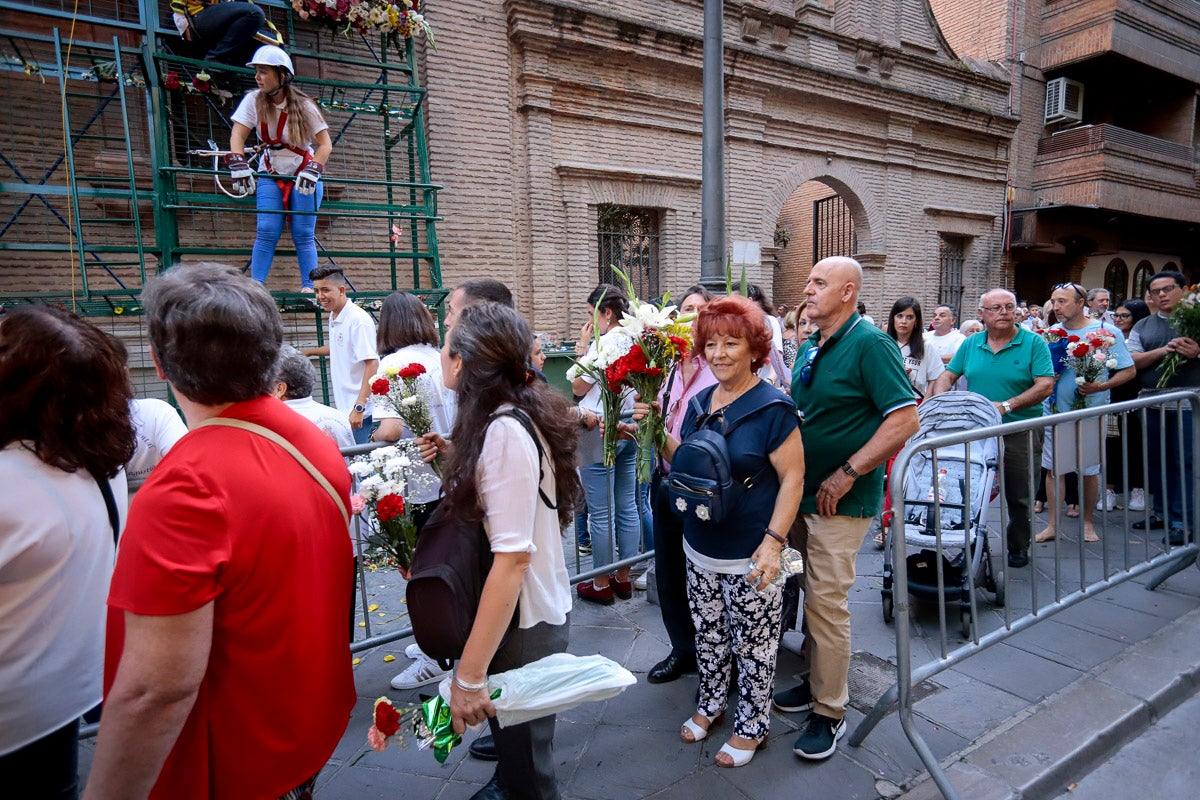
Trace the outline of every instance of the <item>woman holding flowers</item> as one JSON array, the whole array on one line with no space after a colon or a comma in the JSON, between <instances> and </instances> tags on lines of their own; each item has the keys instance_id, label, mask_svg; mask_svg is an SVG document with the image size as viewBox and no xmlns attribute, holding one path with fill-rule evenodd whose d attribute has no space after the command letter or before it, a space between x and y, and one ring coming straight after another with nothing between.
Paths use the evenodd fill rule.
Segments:
<instances>
[{"instance_id":1,"label":"woman holding flowers","mask_svg":"<svg viewBox=\"0 0 1200 800\"><path fill-rule=\"evenodd\" d=\"M560 532L571 520L581 490L575 470L576 419L567 400L527 368L532 332L514 309L486 301L463 308L440 354L445 387L457 392L460 402L443 478L447 505L468 520L483 520L495 559L484 584L479 609L452 682L450 704L455 732L489 719L498 758L496 774L477 796L485 798L522 797L550 800L558 798L552 751L554 716L500 729L493 719L495 711L486 691L487 674L513 669L566 649L572 600ZM525 426L511 415L495 415L510 408L526 416L538 433L543 458ZM518 625L504 638L516 609Z\"/></svg>"},{"instance_id":2,"label":"woman holding flowers","mask_svg":"<svg viewBox=\"0 0 1200 800\"><path fill-rule=\"evenodd\" d=\"M742 485L751 477L751 488L740 490L722 522L707 522L691 514L683 518L683 548L687 558L687 595L696 632L696 651L700 677L697 711L683 723L680 738L687 743L702 741L724 716L733 660L737 659L738 697L732 736L715 757L719 767L743 767L765 743L769 727L769 710L781 625L782 593L775 580L781 570L780 555L802 498L804 458L797 415L785 395L755 374L770 356L771 334L762 321L762 309L746 298L733 296L714 299L700 313L693 327L695 349L702 354L718 383L700 393L686 411L680 437L669 436L662 455L670 461L681 442L705 425L719 431L718 420L740 420L736 434L726 439L734 481ZM639 402L634 418L643 418L650 409Z\"/></svg>"},{"instance_id":3,"label":"woman holding flowers","mask_svg":"<svg viewBox=\"0 0 1200 800\"><path fill-rule=\"evenodd\" d=\"M593 551L593 566L599 568L634 555L639 550L640 526L636 501L636 468L637 446L633 440L621 439L615 445L615 459L606 466L602 431L598 425L595 430L584 430L580 435L579 474L585 491L588 510L588 529ZM587 297L590 322L584 325L582 339L593 339L588 351L583 358L605 366L630 349L632 340L619 328L620 317L629 311L629 302L623 291L612 284L599 284ZM607 605L615 603L614 596L626 599L632 598L633 587L630 578L630 567L626 566L609 575L601 575L576 587L578 596L585 601ZM583 411L604 418L604 388L593 374L578 372L571 382L575 396L583 396L578 405ZM619 410L622 416L632 411L633 392L626 389L621 395ZM609 529L615 529L615 553L613 536Z\"/></svg>"}]
</instances>

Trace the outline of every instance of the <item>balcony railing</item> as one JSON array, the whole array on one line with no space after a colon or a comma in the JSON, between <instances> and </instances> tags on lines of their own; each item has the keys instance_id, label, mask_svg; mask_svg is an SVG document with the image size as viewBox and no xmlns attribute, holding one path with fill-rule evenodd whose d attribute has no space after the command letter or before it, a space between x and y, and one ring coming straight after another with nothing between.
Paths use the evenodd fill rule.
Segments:
<instances>
[{"instance_id":1,"label":"balcony railing","mask_svg":"<svg viewBox=\"0 0 1200 800\"><path fill-rule=\"evenodd\" d=\"M1183 161L1193 161L1193 147L1108 124L1082 126L1059 132L1039 140L1037 151L1039 156L1059 154L1071 150L1096 150L1109 146L1121 149L1153 154Z\"/></svg>"}]
</instances>

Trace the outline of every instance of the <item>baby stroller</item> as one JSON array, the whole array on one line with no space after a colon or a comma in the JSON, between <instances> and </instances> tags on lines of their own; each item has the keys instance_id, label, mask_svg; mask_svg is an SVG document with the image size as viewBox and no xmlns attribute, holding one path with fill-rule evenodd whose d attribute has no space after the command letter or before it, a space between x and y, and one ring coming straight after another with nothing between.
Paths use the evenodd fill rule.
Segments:
<instances>
[{"instance_id":1,"label":"baby stroller","mask_svg":"<svg viewBox=\"0 0 1200 800\"><path fill-rule=\"evenodd\" d=\"M904 477L904 548L896 551L906 554L909 591L913 596L949 601L958 600L963 637L970 638L972 620L969 593L970 582L994 594L996 607L1004 606L1004 575L993 571L986 522L988 506L997 493L998 440L993 437L967 445L961 444L936 449L936 481L933 450L919 453L910 461ZM910 441L915 442L951 432L967 431L1001 424L1001 417L991 402L975 392L954 391L932 397L918 407L919 430ZM885 548L882 597L884 622L891 624L894 611L892 548ZM937 529L941 530L944 595L938 596ZM908 556L908 546L920 549Z\"/></svg>"}]
</instances>

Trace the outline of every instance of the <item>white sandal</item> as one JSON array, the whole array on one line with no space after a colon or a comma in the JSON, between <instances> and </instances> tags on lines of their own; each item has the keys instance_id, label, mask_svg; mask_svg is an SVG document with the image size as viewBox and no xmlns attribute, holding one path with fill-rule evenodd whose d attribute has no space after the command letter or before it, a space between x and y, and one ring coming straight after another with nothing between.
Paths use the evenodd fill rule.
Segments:
<instances>
[{"instance_id":1,"label":"white sandal","mask_svg":"<svg viewBox=\"0 0 1200 800\"><path fill-rule=\"evenodd\" d=\"M702 728L690 717L683 723L680 734L681 740L686 743L696 743L706 739L710 731L721 722L724 716L724 711L713 716L703 715L708 722L708 728ZM690 734L692 738L685 738L684 732Z\"/></svg>"},{"instance_id":2,"label":"white sandal","mask_svg":"<svg viewBox=\"0 0 1200 800\"><path fill-rule=\"evenodd\" d=\"M735 768L744 766L750 763L758 751L766 747L767 739L765 737L757 742L755 747L751 749L742 749L733 746L728 742L723 745L718 752L718 756L722 753L726 754L732 763L726 764L714 758L715 763L720 767L729 768Z\"/></svg>"}]
</instances>

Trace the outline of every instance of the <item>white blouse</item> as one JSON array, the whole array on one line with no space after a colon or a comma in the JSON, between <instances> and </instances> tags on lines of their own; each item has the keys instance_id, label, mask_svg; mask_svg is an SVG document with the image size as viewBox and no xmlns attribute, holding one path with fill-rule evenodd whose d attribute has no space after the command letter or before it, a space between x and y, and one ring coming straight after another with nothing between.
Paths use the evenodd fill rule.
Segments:
<instances>
[{"instance_id":1,"label":"white blouse","mask_svg":"<svg viewBox=\"0 0 1200 800\"><path fill-rule=\"evenodd\" d=\"M531 563L525 574L519 597L519 628L530 628L539 623L564 624L573 605L557 512L542 501L538 491L539 466L537 449L524 426L510 415L496 416L488 427L477 467L478 491L485 516L484 523L493 553L531 553ZM553 468L544 439L539 434L546 456L539 467L543 473L540 488L552 502L558 502ZM498 411L512 407L505 403Z\"/></svg>"}]
</instances>

